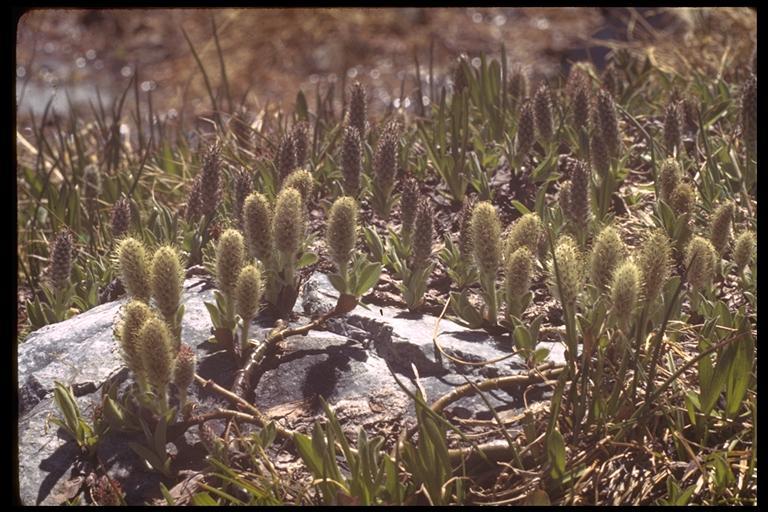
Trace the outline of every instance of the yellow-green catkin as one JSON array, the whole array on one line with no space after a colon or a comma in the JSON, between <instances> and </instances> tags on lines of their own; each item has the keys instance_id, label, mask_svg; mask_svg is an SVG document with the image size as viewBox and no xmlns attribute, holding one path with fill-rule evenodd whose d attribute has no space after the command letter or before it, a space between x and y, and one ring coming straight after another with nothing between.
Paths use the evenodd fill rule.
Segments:
<instances>
[{"instance_id":1,"label":"yellow-green catkin","mask_svg":"<svg viewBox=\"0 0 768 512\"><path fill-rule=\"evenodd\" d=\"M719 254L723 255L728 248L730 237L732 220L734 212L734 204L731 200L722 204L716 209L712 215L710 225L710 240L715 249Z\"/></svg>"},{"instance_id":2,"label":"yellow-green catkin","mask_svg":"<svg viewBox=\"0 0 768 512\"><path fill-rule=\"evenodd\" d=\"M527 213L515 221L509 231L506 241L506 247L505 254L508 255L522 247L526 247L530 251L531 255L537 254L540 239L543 233L543 229L541 221L537 213Z\"/></svg>"},{"instance_id":3,"label":"yellow-green catkin","mask_svg":"<svg viewBox=\"0 0 768 512\"><path fill-rule=\"evenodd\" d=\"M742 272L745 267L751 262L755 248L755 234L751 231L744 231L738 236L734 245L733 258L738 273Z\"/></svg>"},{"instance_id":4,"label":"yellow-green catkin","mask_svg":"<svg viewBox=\"0 0 768 512\"><path fill-rule=\"evenodd\" d=\"M272 226L272 233L274 238L275 248L283 254L290 261L299 251L305 230L304 210L300 193L294 187L281 190L276 199L275 210Z\"/></svg>"},{"instance_id":5,"label":"yellow-green catkin","mask_svg":"<svg viewBox=\"0 0 768 512\"><path fill-rule=\"evenodd\" d=\"M269 261L272 256L273 244L271 228L272 220L272 210L268 200L262 193L252 193L246 198L243 209L243 224L245 237L250 255L258 259L263 262Z\"/></svg>"},{"instance_id":6,"label":"yellow-green catkin","mask_svg":"<svg viewBox=\"0 0 768 512\"><path fill-rule=\"evenodd\" d=\"M179 393L179 408L183 409L186 402L187 392L194 379L196 363L196 355L193 349L186 344L182 344L174 361L172 380L174 384L177 388Z\"/></svg>"},{"instance_id":7,"label":"yellow-green catkin","mask_svg":"<svg viewBox=\"0 0 768 512\"><path fill-rule=\"evenodd\" d=\"M669 199L669 204L673 211L677 215L684 215L692 213L696 202L696 194L693 187L690 183L684 182L676 186Z\"/></svg>"},{"instance_id":8,"label":"yellow-green catkin","mask_svg":"<svg viewBox=\"0 0 768 512\"><path fill-rule=\"evenodd\" d=\"M145 302L149 302L151 289L150 284L148 257L143 244L139 241L131 237L122 240L117 249L120 274L121 279L129 295L138 300Z\"/></svg>"},{"instance_id":9,"label":"yellow-green catkin","mask_svg":"<svg viewBox=\"0 0 768 512\"><path fill-rule=\"evenodd\" d=\"M686 256L685 261L686 269L686 278L693 290L704 290L712 280L717 259L716 251L711 242L700 236L694 236L686 248Z\"/></svg>"},{"instance_id":10,"label":"yellow-green catkin","mask_svg":"<svg viewBox=\"0 0 768 512\"><path fill-rule=\"evenodd\" d=\"M626 249L624 244L616 229L612 226L606 226L599 234L595 240L590 256L590 279L593 285L602 291L606 289L612 278L614 272L619 263L625 256Z\"/></svg>"},{"instance_id":11,"label":"yellow-green catkin","mask_svg":"<svg viewBox=\"0 0 768 512\"><path fill-rule=\"evenodd\" d=\"M356 237L358 206L353 198L344 196L337 199L331 207L326 234L326 242L332 259L342 277L346 277L346 273L351 255L356 243Z\"/></svg>"},{"instance_id":12,"label":"yellow-green catkin","mask_svg":"<svg viewBox=\"0 0 768 512\"><path fill-rule=\"evenodd\" d=\"M611 293L611 301L614 315L620 326L626 329L630 325L631 319L639 296L640 274L640 270L633 261L629 260L620 264L613 273L610 289Z\"/></svg>"},{"instance_id":13,"label":"yellow-green catkin","mask_svg":"<svg viewBox=\"0 0 768 512\"><path fill-rule=\"evenodd\" d=\"M155 389L163 402L167 405L167 385L171 382L173 360L170 336L165 322L156 317L151 317L144 324L138 333L139 343L141 348L143 367L149 382Z\"/></svg>"},{"instance_id":14,"label":"yellow-green catkin","mask_svg":"<svg viewBox=\"0 0 768 512\"><path fill-rule=\"evenodd\" d=\"M505 288L507 304L507 312L508 316L512 316L519 317L522 313L521 299L530 289L534 265L534 256L527 246L520 246L508 256L505 267Z\"/></svg>"},{"instance_id":15,"label":"yellow-green catkin","mask_svg":"<svg viewBox=\"0 0 768 512\"><path fill-rule=\"evenodd\" d=\"M151 269L151 288L157 307L167 321L171 322L175 316L180 304L184 275L178 252L172 246L163 246L156 251L152 260Z\"/></svg>"},{"instance_id":16,"label":"yellow-green catkin","mask_svg":"<svg viewBox=\"0 0 768 512\"><path fill-rule=\"evenodd\" d=\"M654 230L648 236L640 248L640 254L637 262L641 272L643 296L648 301L654 301L660 296L663 286L669 275L671 263L671 257L670 240L661 230Z\"/></svg>"},{"instance_id":17,"label":"yellow-green catkin","mask_svg":"<svg viewBox=\"0 0 768 512\"><path fill-rule=\"evenodd\" d=\"M314 179L309 171L305 169L295 169L283 182L282 187L283 189L294 188L300 192L303 203L307 205L312 196L314 189Z\"/></svg>"},{"instance_id":18,"label":"yellow-green catkin","mask_svg":"<svg viewBox=\"0 0 768 512\"><path fill-rule=\"evenodd\" d=\"M669 203L672 194L680 182L680 179L682 172L678 163L674 158L667 158L662 163L659 170L658 181L659 179L659 198L668 203Z\"/></svg>"},{"instance_id":19,"label":"yellow-green catkin","mask_svg":"<svg viewBox=\"0 0 768 512\"><path fill-rule=\"evenodd\" d=\"M218 289L227 297L231 297L234 292L238 276L243 265L244 259L244 243L242 235L236 229L227 229L219 238L216 254L216 272Z\"/></svg>"},{"instance_id":20,"label":"yellow-green catkin","mask_svg":"<svg viewBox=\"0 0 768 512\"><path fill-rule=\"evenodd\" d=\"M247 265L241 270L236 282L235 295L235 309L237 314L242 318L244 323L249 322L255 317L258 311L262 293L262 286L261 275L258 268L254 265Z\"/></svg>"},{"instance_id":21,"label":"yellow-green catkin","mask_svg":"<svg viewBox=\"0 0 768 512\"><path fill-rule=\"evenodd\" d=\"M500 240L501 230L501 224L496 210L490 202L484 201L477 204L473 211L471 223L472 245L477 266L481 275L487 278L495 278L501 257L501 244Z\"/></svg>"},{"instance_id":22,"label":"yellow-green catkin","mask_svg":"<svg viewBox=\"0 0 768 512\"><path fill-rule=\"evenodd\" d=\"M567 307L572 313L576 303L577 299L583 288L584 284L583 257L575 241L569 236L564 236L559 239L555 248L555 257L557 261L557 270L559 271L560 281L559 287L557 284L557 278L554 264L550 265L550 281L554 284L553 290L563 305Z\"/></svg>"},{"instance_id":23,"label":"yellow-green catkin","mask_svg":"<svg viewBox=\"0 0 768 512\"><path fill-rule=\"evenodd\" d=\"M152 313L148 306L143 302L136 300L132 300L125 305L122 310L119 326L117 332L122 356L127 366L133 373L137 382L142 383L145 381L145 374L143 365L142 354L139 337L138 335L141 328L150 317Z\"/></svg>"}]
</instances>

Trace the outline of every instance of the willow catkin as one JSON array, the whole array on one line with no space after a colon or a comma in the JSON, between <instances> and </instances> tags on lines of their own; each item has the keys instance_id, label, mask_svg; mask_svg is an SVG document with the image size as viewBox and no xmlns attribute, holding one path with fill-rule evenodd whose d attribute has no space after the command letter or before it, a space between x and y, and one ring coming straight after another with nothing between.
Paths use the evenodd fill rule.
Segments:
<instances>
[{"instance_id":1,"label":"willow catkin","mask_svg":"<svg viewBox=\"0 0 768 512\"><path fill-rule=\"evenodd\" d=\"M67 286L71 274L74 248L74 238L70 231L66 230L62 230L57 235L51 244L50 255L50 260L49 281L54 290L63 290Z\"/></svg>"},{"instance_id":2,"label":"willow catkin","mask_svg":"<svg viewBox=\"0 0 768 512\"><path fill-rule=\"evenodd\" d=\"M180 303L183 286L184 273L177 250L170 246L163 246L156 251L151 262L150 277L151 290L159 311L167 321L171 321L175 316Z\"/></svg>"},{"instance_id":3,"label":"willow catkin","mask_svg":"<svg viewBox=\"0 0 768 512\"><path fill-rule=\"evenodd\" d=\"M600 290L605 290L611 281L614 271L619 264L625 257L626 248L617 231L613 226L606 226L599 234L595 240L590 257L590 281Z\"/></svg>"},{"instance_id":4,"label":"willow catkin","mask_svg":"<svg viewBox=\"0 0 768 512\"><path fill-rule=\"evenodd\" d=\"M237 279L235 289L235 312L242 318L244 323L249 323L256 315L258 311L262 293L262 283L261 274L257 266L253 265L246 265L240 272Z\"/></svg>"},{"instance_id":5,"label":"willow catkin","mask_svg":"<svg viewBox=\"0 0 768 512\"><path fill-rule=\"evenodd\" d=\"M311 173L304 169L296 169L289 175L286 178L283 182L281 189L290 188L295 188L301 195L302 201L306 207L309 201L312 197L315 185L314 179Z\"/></svg>"},{"instance_id":6,"label":"willow catkin","mask_svg":"<svg viewBox=\"0 0 768 512\"><path fill-rule=\"evenodd\" d=\"M253 188L253 184L251 175L243 169L236 173L234 177L233 189L233 204L234 216L239 226L242 226L242 212L244 203L247 196L249 195Z\"/></svg>"},{"instance_id":7,"label":"willow catkin","mask_svg":"<svg viewBox=\"0 0 768 512\"><path fill-rule=\"evenodd\" d=\"M340 197L333 204L329 214L326 235L326 241L332 260L340 272L345 272L356 243L357 222L358 208L357 202L352 197Z\"/></svg>"},{"instance_id":8,"label":"willow catkin","mask_svg":"<svg viewBox=\"0 0 768 512\"><path fill-rule=\"evenodd\" d=\"M681 135L679 111L677 102L672 101L668 104L665 111L664 128L664 139L668 154L674 154L675 150L681 146Z\"/></svg>"},{"instance_id":9,"label":"willow catkin","mask_svg":"<svg viewBox=\"0 0 768 512\"><path fill-rule=\"evenodd\" d=\"M278 173L278 179L281 184L285 179L297 166L296 149L295 151L294 140L290 135L286 135L281 139L278 149L276 162L276 166Z\"/></svg>"},{"instance_id":10,"label":"willow catkin","mask_svg":"<svg viewBox=\"0 0 768 512\"><path fill-rule=\"evenodd\" d=\"M471 223L472 243L476 263L480 273L486 279L493 278L497 273L501 257L501 224L496 210L490 202L484 201L477 204L473 210Z\"/></svg>"},{"instance_id":11,"label":"willow catkin","mask_svg":"<svg viewBox=\"0 0 768 512\"><path fill-rule=\"evenodd\" d=\"M243 212L243 223L245 238L250 255L258 259L263 262L267 262L272 256L273 244L271 228L272 222L272 209L270 203L264 195L255 191L247 197L244 203Z\"/></svg>"},{"instance_id":12,"label":"willow catkin","mask_svg":"<svg viewBox=\"0 0 768 512\"><path fill-rule=\"evenodd\" d=\"M400 200L401 224L401 230L400 235L404 242L409 241L413 232L417 206L418 205L419 191L418 184L414 178L409 176L404 180L403 189Z\"/></svg>"},{"instance_id":13,"label":"willow catkin","mask_svg":"<svg viewBox=\"0 0 768 512\"><path fill-rule=\"evenodd\" d=\"M348 114L348 126L353 127L357 130L358 137L361 141L365 140L367 129L367 98L366 91L360 82L355 82L351 88L350 93L349 109Z\"/></svg>"},{"instance_id":14,"label":"willow catkin","mask_svg":"<svg viewBox=\"0 0 768 512\"><path fill-rule=\"evenodd\" d=\"M216 143L207 148L203 156L203 164L200 176L200 185L199 198L200 212L209 217L213 217L219 206L221 197L220 182L220 154L221 148L220 144Z\"/></svg>"},{"instance_id":15,"label":"willow catkin","mask_svg":"<svg viewBox=\"0 0 768 512\"><path fill-rule=\"evenodd\" d=\"M362 151L361 140L358 129L354 126L350 126L345 129L342 143L341 160L341 168L344 181L343 186L345 194L356 198L359 191L362 172Z\"/></svg>"},{"instance_id":16,"label":"willow catkin","mask_svg":"<svg viewBox=\"0 0 768 512\"><path fill-rule=\"evenodd\" d=\"M413 243L413 257L412 264L414 269L421 269L426 268L429 263L432 251L433 223L433 210L428 200L425 198L418 203L415 221Z\"/></svg>"},{"instance_id":17,"label":"willow catkin","mask_svg":"<svg viewBox=\"0 0 768 512\"><path fill-rule=\"evenodd\" d=\"M671 264L671 243L668 237L660 230L653 230L646 238L640 247L640 254L637 262L641 272L643 294L646 301L655 301L660 295L664 284L668 278Z\"/></svg>"},{"instance_id":18,"label":"willow catkin","mask_svg":"<svg viewBox=\"0 0 768 512\"><path fill-rule=\"evenodd\" d=\"M552 100L550 88L547 84L543 84L537 89L533 100L535 125L539 135L544 142L549 142L552 138L554 134L554 126L552 108Z\"/></svg>"},{"instance_id":19,"label":"willow catkin","mask_svg":"<svg viewBox=\"0 0 768 512\"><path fill-rule=\"evenodd\" d=\"M725 253L730 239L732 220L735 208L732 200L722 204L716 209L712 215L710 225L710 240L716 251L721 255Z\"/></svg>"},{"instance_id":20,"label":"willow catkin","mask_svg":"<svg viewBox=\"0 0 768 512\"><path fill-rule=\"evenodd\" d=\"M554 294L561 302L565 306L572 311L581 292L584 284L583 258L581 252L573 239L569 236L562 236L558 241L555 247L555 256L557 263L557 271L553 262L550 266L550 280ZM559 285L556 277L559 272Z\"/></svg>"},{"instance_id":21,"label":"willow catkin","mask_svg":"<svg viewBox=\"0 0 768 512\"><path fill-rule=\"evenodd\" d=\"M742 134L748 157L753 159L756 155L757 135L756 119L757 117L757 102L756 98L757 88L757 78L753 73L746 82L742 91L741 104L741 122Z\"/></svg>"},{"instance_id":22,"label":"willow catkin","mask_svg":"<svg viewBox=\"0 0 768 512\"><path fill-rule=\"evenodd\" d=\"M751 231L744 231L738 236L734 245L733 256L733 260L736 266L736 270L740 273L752 260L755 249L755 234Z\"/></svg>"},{"instance_id":23,"label":"willow catkin","mask_svg":"<svg viewBox=\"0 0 768 512\"><path fill-rule=\"evenodd\" d=\"M150 317L144 324L138 334L139 344L141 349L143 369L149 382L163 396L166 391L166 386L170 383L173 363L172 349L167 324L163 321L155 317Z\"/></svg>"},{"instance_id":24,"label":"willow catkin","mask_svg":"<svg viewBox=\"0 0 768 512\"><path fill-rule=\"evenodd\" d=\"M126 235L130 229L131 217L130 203L127 198L121 196L114 204L111 211L111 219L110 219L112 235L115 240L119 239Z\"/></svg>"},{"instance_id":25,"label":"willow catkin","mask_svg":"<svg viewBox=\"0 0 768 512\"><path fill-rule=\"evenodd\" d=\"M659 182L659 198L668 203L670 202L671 195L680 182L682 172L678 163L674 158L667 158L662 163L659 170L658 180Z\"/></svg>"},{"instance_id":26,"label":"willow catkin","mask_svg":"<svg viewBox=\"0 0 768 512\"><path fill-rule=\"evenodd\" d=\"M535 142L535 126L533 105L531 101L526 101L521 107L518 123L515 149L519 158L523 158L527 156Z\"/></svg>"},{"instance_id":27,"label":"willow catkin","mask_svg":"<svg viewBox=\"0 0 768 512\"><path fill-rule=\"evenodd\" d=\"M150 287L149 264L148 257L145 249L142 243L134 238L129 237L123 239L118 246L117 251L120 274L121 279L129 295L144 302L148 302L150 298Z\"/></svg>"},{"instance_id":28,"label":"willow catkin","mask_svg":"<svg viewBox=\"0 0 768 512\"><path fill-rule=\"evenodd\" d=\"M234 292L238 276L242 267L244 259L244 243L242 235L236 229L228 229L223 232L219 238L216 253L216 273L218 289L226 296L231 297Z\"/></svg>"},{"instance_id":29,"label":"willow catkin","mask_svg":"<svg viewBox=\"0 0 768 512\"><path fill-rule=\"evenodd\" d=\"M290 259L298 253L305 233L305 227L304 210L300 194L294 187L281 190L277 197L272 224L272 232L274 239L275 248Z\"/></svg>"},{"instance_id":30,"label":"willow catkin","mask_svg":"<svg viewBox=\"0 0 768 512\"><path fill-rule=\"evenodd\" d=\"M303 167L307 162L309 150L309 126L306 121L302 121L295 124L291 134L293 144L295 153L297 167Z\"/></svg>"},{"instance_id":31,"label":"willow catkin","mask_svg":"<svg viewBox=\"0 0 768 512\"><path fill-rule=\"evenodd\" d=\"M629 260L622 263L618 266L613 274L611 284L611 301L614 314L620 325L625 326L629 325L639 296L640 270L633 261Z\"/></svg>"},{"instance_id":32,"label":"willow catkin","mask_svg":"<svg viewBox=\"0 0 768 512\"><path fill-rule=\"evenodd\" d=\"M596 104L598 126L602 133L606 147L611 158L617 158L619 154L620 144L620 135L618 119L616 108L613 98L607 90L602 90L597 93Z\"/></svg>"},{"instance_id":33,"label":"willow catkin","mask_svg":"<svg viewBox=\"0 0 768 512\"><path fill-rule=\"evenodd\" d=\"M715 249L710 241L700 236L694 236L687 246L685 258L686 274L686 278L693 290L703 290L708 286L713 277L717 258Z\"/></svg>"}]
</instances>

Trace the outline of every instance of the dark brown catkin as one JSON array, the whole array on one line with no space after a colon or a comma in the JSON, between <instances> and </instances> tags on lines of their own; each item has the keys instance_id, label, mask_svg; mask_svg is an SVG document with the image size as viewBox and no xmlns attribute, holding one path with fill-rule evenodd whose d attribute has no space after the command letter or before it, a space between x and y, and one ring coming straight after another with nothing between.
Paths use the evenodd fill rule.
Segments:
<instances>
[{"instance_id":1,"label":"dark brown catkin","mask_svg":"<svg viewBox=\"0 0 768 512\"><path fill-rule=\"evenodd\" d=\"M66 286L70 277L72 267L74 238L71 232L67 230L61 230L51 244L49 277L51 286L56 290L63 290Z\"/></svg>"},{"instance_id":2,"label":"dark brown catkin","mask_svg":"<svg viewBox=\"0 0 768 512\"><path fill-rule=\"evenodd\" d=\"M367 121L367 99L365 89L360 82L355 82L350 91L350 97L348 117L348 126L355 127L361 140L365 140Z\"/></svg>"},{"instance_id":3,"label":"dark brown catkin","mask_svg":"<svg viewBox=\"0 0 768 512\"><path fill-rule=\"evenodd\" d=\"M308 156L309 138L309 127L307 122L303 121L293 126L292 136L296 159L296 167L302 167L306 164Z\"/></svg>"},{"instance_id":4,"label":"dark brown catkin","mask_svg":"<svg viewBox=\"0 0 768 512\"><path fill-rule=\"evenodd\" d=\"M463 55L458 58L454 69L453 80L454 88L454 92L458 94L467 88L468 84L467 79L464 72L464 66L461 64L466 61L466 56Z\"/></svg>"},{"instance_id":5,"label":"dark brown catkin","mask_svg":"<svg viewBox=\"0 0 768 512\"><path fill-rule=\"evenodd\" d=\"M284 136L279 144L276 162L276 167L278 171L278 180L280 184L297 166L296 162L297 160L293 137L289 136Z\"/></svg>"},{"instance_id":6,"label":"dark brown catkin","mask_svg":"<svg viewBox=\"0 0 768 512\"><path fill-rule=\"evenodd\" d=\"M417 182L414 178L409 176L405 180L403 184L403 190L401 196L401 202L400 206L402 227L401 228L401 238L408 240L413 232L416 212L419 196L419 190Z\"/></svg>"},{"instance_id":7,"label":"dark brown catkin","mask_svg":"<svg viewBox=\"0 0 768 512\"><path fill-rule=\"evenodd\" d=\"M680 119L678 105L676 102L670 102L667 106L665 111L664 128L664 138L667 151L667 154L671 155L680 147L681 141Z\"/></svg>"},{"instance_id":8,"label":"dark brown catkin","mask_svg":"<svg viewBox=\"0 0 768 512\"><path fill-rule=\"evenodd\" d=\"M741 107L742 135L746 149L749 158L754 158L756 154L757 134L756 122L757 112L756 96L757 82L756 76L752 74L745 84L742 92Z\"/></svg>"},{"instance_id":9,"label":"dark brown catkin","mask_svg":"<svg viewBox=\"0 0 768 512\"><path fill-rule=\"evenodd\" d=\"M536 128L540 137L546 142L550 141L554 134L551 91L546 83L540 86L537 90L533 100L534 106L534 115Z\"/></svg>"},{"instance_id":10,"label":"dark brown catkin","mask_svg":"<svg viewBox=\"0 0 768 512\"><path fill-rule=\"evenodd\" d=\"M599 126L599 121L594 113L592 122L593 128L590 135L589 151L592 167L599 176L604 177L608 175L610 170L610 158L603 133Z\"/></svg>"},{"instance_id":11,"label":"dark brown catkin","mask_svg":"<svg viewBox=\"0 0 768 512\"><path fill-rule=\"evenodd\" d=\"M521 158L527 156L535 141L533 104L529 101L527 101L521 106L518 124L516 140L516 154Z\"/></svg>"},{"instance_id":12,"label":"dark brown catkin","mask_svg":"<svg viewBox=\"0 0 768 512\"><path fill-rule=\"evenodd\" d=\"M689 98L685 98L680 104L682 123L684 130L688 135L695 136L698 131L698 112L695 104L693 100Z\"/></svg>"},{"instance_id":13,"label":"dark brown catkin","mask_svg":"<svg viewBox=\"0 0 768 512\"><path fill-rule=\"evenodd\" d=\"M413 245L413 260L412 264L414 269L424 269L429 263L432 251L433 221L433 209L426 198L419 201L417 208L415 223Z\"/></svg>"},{"instance_id":14,"label":"dark brown catkin","mask_svg":"<svg viewBox=\"0 0 768 512\"><path fill-rule=\"evenodd\" d=\"M124 197L120 197L114 204L111 211L111 230L114 239L118 239L127 234L130 228L131 218L130 202Z\"/></svg>"},{"instance_id":15,"label":"dark brown catkin","mask_svg":"<svg viewBox=\"0 0 768 512\"><path fill-rule=\"evenodd\" d=\"M351 197L356 197L360 187L360 179L362 172L362 154L361 141L358 130L353 126L349 126L345 129L342 147L341 164L344 181L344 192Z\"/></svg>"},{"instance_id":16,"label":"dark brown catkin","mask_svg":"<svg viewBox=\"0 0 768 512\"><path fill-rule=\"evenodd\" d=\"M185 219L189 222L195 221L201 214L202 209L201 198L201 180L199 174L193 181L189 194L185 209Z\"/></svg>"},{"instance_id":17,"label":"dark brown catkin","mask_svg":"<svg viewBox=\"0 0 768 512\"><path fill-rule=\"evenodd\" d=\"M200 175L200 201L201 213L209 217L213 217L219 207L221 191L220 190L220 145L217 143L208 148L204 154L202 171Z\"/></svg>"},{"instance_id":18,"label":"dark brown catkin","mask_svg":"<svg viewBox=\"0 0 768 512\"><path fill-rule=\"evenodd\" d=\"M253 187L252 177L246 170L242 169L234 175L234 195L233 199L234 217L237 221L237 225L242 228L242 212L245 199L250 193Z\"/></svg>"},{"instance_id":19,"label":"dark brown catkin","mask_svg":"<svg viewBox=\"0 0 768 512\"><path fill-rule=\"evenodd\" d=\"M521 104L524 99L528 97L529 91L529 84L527 75L521 67L517 66L512 69L510 76L508 89L510 94L517 104Z\"/></svg>"},{"instance_id":20,"label":"dark brown catkin","mask_svg":"<svg viewBox=\"0 0 768 512\"><path fill-rule=\"evenodd\" d=\"M589 221L590 213L589 191L590 187L590 175L589 168L584 162L574 159L569 159L570 177L571 184L568 203L570 216L574 223L582 228L586 228Z\"/></svg>"},{"instance_id":21,"label":"dark brown catkin","mask_svg":"<svg viewBox=\"0 0 768 512\"><path fill-rule=\"evenodd\" d=\"M596 104L597 117L606 147L611 158L617 158L620 147L620 134L615 104L613 98L609 92L602 90L598 92Z\"/></svg>"}]
</instances>

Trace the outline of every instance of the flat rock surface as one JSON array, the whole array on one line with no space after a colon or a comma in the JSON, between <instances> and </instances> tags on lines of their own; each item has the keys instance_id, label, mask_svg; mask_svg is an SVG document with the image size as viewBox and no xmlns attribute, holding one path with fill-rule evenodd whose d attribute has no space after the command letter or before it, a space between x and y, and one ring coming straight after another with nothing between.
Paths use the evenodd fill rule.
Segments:
<instances>
[{"instance_id":1,"label":"flat rock surface","mask_svg":"<svg viewBox=\"0 0 768 512\"><path fill-rule=\"evenodd\" d=\"M396 432L414 422L414 404L395 379L412 392L416 389L415 371L430 403L465 382L518 373L524 368L520 359L513 354L509 337L493 337L482 331L471 330L444 318L439 321L436 317L371 306L359 307L344 317L329 320L324 329L280 341L276 355L267 358L253 376L251 401L271 418L289 428L308 431L316 418L324 416L321 398L330 404L346 431L353 435L361 425L372 434ZM126 298L99 306L73 318L33 332L19 347L18 377L20 397L19 442L19 472L22 503L29 504L58 504L64 502L82 476L76 443L47 419L60 414L52 401L54 380L74 386L82 415L91 422L94 408L101 402L101 386L108 380L124 393L133 380L122 364L112 326ZM230 389L238 369L231 355L209 341L211 324L203 301L213 302L213 293L198 278L185 281L182 339L197 351L199 375ZM128 504L143 504L159 497L160 476L152 471L126 446L129 441L143 442L143 434L108 433L97 446L100 460L125 491ZM325 275L316 273L307 280L294 310L298 317L290 325L301 325L335 305L337 295ZM175 470L200 469L205 452L195 426L177 439L168 439L177 454L173 465ZM490 411L479 395L460 399L445 411L449 415L464 418L489 419ZM204 413L225 405L220 397L193 384L189 398L197 404L196 413ZM498 391L485 396L497 410L512 412L523 407L521 393ZM475 362L505 358L492 364L471 366L435 356L434 333L443 350L454 358ZM270 321L257 319L251 331L252 339L263 340L272 326ZM540 343L552 350L551 359L562 360L560 344ZM223 420L208 423L218 434L223 428Z\"/></svg>"}]
</instances>

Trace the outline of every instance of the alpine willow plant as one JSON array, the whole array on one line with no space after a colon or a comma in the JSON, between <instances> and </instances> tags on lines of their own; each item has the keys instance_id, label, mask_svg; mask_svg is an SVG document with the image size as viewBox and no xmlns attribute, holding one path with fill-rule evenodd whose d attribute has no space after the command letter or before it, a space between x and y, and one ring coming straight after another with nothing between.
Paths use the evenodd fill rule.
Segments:
<instances>
[{"instance_id":1,"label":"alpine willow plant","mask_svg":"<svg viewBox=\"0 0 768 512\"><path fill-rule=\"evenodd\" d=\"M397 168L397 156L398 141L395 129L390 129L385 131L379 139L374 155L373 168L373 187L371 201L374 210L382 219L387 220L394 200L392 193L394 187Z\"/></svg>"},{"instance_id":2,"label":"alpine willow plant","mask_svg":"<svg viewBox=\"0 0 768 512\"><path fill-rule=\"evenodd\" d=\"M490 325L495 325L497 320L497 297L496 278L501 259L501 224L496 210L490 202L480 202L474 207L471 222L472 245L480 282L485 302L485 308L483 317Z\"/></svg>"},{"instance_id":3,"label":"alpine willow plant","mask_svg":"<svg viewBox=\"0 0 768 512\"><path fill-rule=\"evenodd\" d=\"M332 259L338 272L329 276L331 283L340 294L336 309L336 313L343 314L354 309L360 297L366 293L378 282L381 271L381 264L376 262L370 262L361 254L355 254L355 248L357 237L357 222L358 206L356 201L350 197L341 197L334 202L329 213L328 227L326 233L326 241Z\"/></svg>"},{"instance_id":4,"label":"alpine willow plant","mask_svg":"<svg viewBox=\"0 0 768 512\"><path fill-rule=\"evenodd\" d=\"M395 253L392 257L394 261L395 274L401 278L401 282L398 286L403 294L407 306L410 311L416 311L423 303L428 280L434 268L434 263L432 259L433 211L427 199L421 199L418 204L415 219L414 233L409 258L401 260Z\"/></svg>"}]
</instances>

